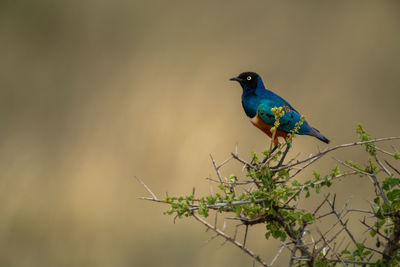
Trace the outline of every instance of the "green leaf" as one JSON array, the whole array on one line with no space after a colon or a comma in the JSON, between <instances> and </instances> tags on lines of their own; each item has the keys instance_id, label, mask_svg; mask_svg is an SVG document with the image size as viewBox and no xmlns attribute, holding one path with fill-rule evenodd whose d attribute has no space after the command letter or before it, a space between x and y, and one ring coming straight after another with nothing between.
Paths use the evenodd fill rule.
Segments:
<instances>
[{"instance_id":1,"label":"green leaf","mask_svg":"<svg viewBox=\"0 0 400 267\"><path fill-rule=\"evenodd\" d=\"M394 201L392 200L399 199L400 197L400 189L395 189L387 193L387 197L389 201Z\"/></svg>"},{"instance_id":2,"label":"green leaf","mask_svg":"<svg viewBox=\"0 0 400 267\"><path fill-rule=\"evenodd\" d=\"M378 207L376 211L376 217L380 219L384 219L386 217L383 216L383 212L381 207Z\"/></svg>"},{"instance_id":3,"label":"green leaf","mask_svg":"<svg viewBox=\"0 0 400 267\"><path fill-rule=\"evenodd\" d=\"M378 221L376 225L379 230L386 222L386 219L382 219Z\"/></svg>"},{"instance_id":4,"label":"green leaf","mask_svg":"<svg viewBox=\"0 0 400 267\"><path fill-rule=\"evenodd\" d=\"M280 171L279 170L278 175L281 179L282 178L288 179L289 177L289 172L285 169Z\"/></svg>"},{"instance_id":5,"label":"green leaf","mask_svg":"<svg viewBox=\"0 0 400 267\"><path fill-rule=\"evenodd\" d=\"M275 216L276 215L276 211L275 210L271 208L271 209L268 210L268 214L271 215Z\"/></svg>"},{"instance_id":6,"label":"green leaf","mask_svg":"<svg viewBox=\"0 0 400 267\"><path fill-rule=\"evenodd\" d=\"M239 216L243 209L243 208L239 206L236 210L236 215Z\"/></svg>"},{"instance_id":7,"label":"green leaf","mask_svg":"<svg viewBox=\"0 0 400 267\"><path fill-rule=\"evenodd\" d=\"M285 241L287 236L285 232L281 231L280 241L283 242Z\"/></svg>"},{"instance_id":8,"label":"green leaf","mask_svg":"<svg viewBox=\"0 0 400 267\"><path fill-rule=\"evenodd\" d=\"M272 231L272 234L273 238L277 239L278 238L281 236L281 232L278 230L274 230L276 231Z\"/></svg>"},{"instance_id":9,"label":"green leaf","mask_svg":"<svg viewBox=\"0 0 400 267\"><path fill-rule=\"evenodd\" d=\"M361 256L364 249L364 245L361 243L356 243L357 250L358 250L360 254Z\"/></svg>"},{"instance_id":10,"label":"green leaf","mask_svg":"<svg viewBox=\"0 0 400 267\"><path fill-rule=\"evenodd\" d=\"M336 166L332 169L331 176L334 177L340 174L340 171L339 166L337 163Z\"/></svg>"},{"instance_id":11,"label":"green leaf","mask_svg":"<svg viewBox=\"0 0 400 267\"><path fill-rule=\"evenodd\" d=\"M209 215L209 210L206 203L205 203L204 199L202 199L199 204L198 214L199 212L199 214L205 216L203 217L208 217Z\"/></svg>"},{"instance_id":12,"label":"green leaf","mask_svg":"<svg viewBox=\"0 0 400 267\"><path fill-rule=\"evenodd\" d=\"M296 187L302 186L302 184L296 180L295 179L292 183L293 186L298 186Z\"/></svg>"},{"instance_id":13,"label":"green leaf","mask_svg":"<svg viewBox=\"0 0 400 267\"><path fill-rule=\"evenodd\" d=\"M341 252L343 254L350 254L350 251L346 249Z\"/></svg>"},{"instance_id":14,"label":"green leaf","mask_svg":"<svg viewBox=\"0 0 400 267\"><path fill-rule=\"evenodd\" d=\"M372 238L373 237L376 235L376 231L372 230L370 230L370 234Z\"/></svg>"},{"instance_id":15,"label":"green leaf","mask_svg":"<svg viewBox=\"0 0 400 267\"><path fill-rule=\"evenodd\" d=\"M320 180L320 174L315 170L314 169L313 174L314 176L317 181Z\"/></svg>"},{"instance_id":16,"label":"green leaf","mask_svg":"<svg viewBox=\"0 0 400 267\"><path fill-rule=\"evenodd\" d=\"M226 188L223 184L219 184L218 187L219 189L225 191L226 189Z\"/></svg>"},{"instance_id":17,"label":"green leaf","mask_svg":"<svg viewBox=\"0 0 400 267\"><path fill-rule=\"evenodd\" d=\"M364 131L364 130L361 124L359 124L356 130L357 134L358 134L361 141L368 141L373 139ZM365 147L367 152L372 156L374 156L376 155L376 151L375 146L373 143L368 143L364 144Z\"/></svg>"},{"instance_id":18,"label":"green leaf","mask_svg":"<svg viewBox=\"0 0 400 267\"><path fill-rule=\"evenodd\" d=\"M315 218L311 215L313 214L307 213L303 215L303 219L307 221L313 221L314 219Z\"/></svg>"},{"instance_id":19,"label":"green leaf","mask_svg":"<svg viewBox=\"0 0 400 267\"><path fill-rule=\"evenodd\" d=\"M400 180L399 178L391 177L393 176L388 176L388 178L387 176L383 182L383 188L386 190L388 190L396 186L400 185Z\"/></svg>"},{"instance_id":20,"label":"green leaf","mask_svg":"<svg viewBox=\"0 0 400 267\"><path fill-rule=\"evenodd\" d=\"M396 210L399 209L400 209L400 199L396 199L398 200L393 200L392 205L391 203L391 208Z\"/></svg>"},{"instance_id":21,"label":"green leaf","mask_svg":"<svg viewBox=\"0 0 400 267\"><path fill-rule=\"evenodd\" d=\"M271 234L271 232L269 231L265 233L265 238L268 239L269 239L269 238Z\"/></svg>"}]
</instances>

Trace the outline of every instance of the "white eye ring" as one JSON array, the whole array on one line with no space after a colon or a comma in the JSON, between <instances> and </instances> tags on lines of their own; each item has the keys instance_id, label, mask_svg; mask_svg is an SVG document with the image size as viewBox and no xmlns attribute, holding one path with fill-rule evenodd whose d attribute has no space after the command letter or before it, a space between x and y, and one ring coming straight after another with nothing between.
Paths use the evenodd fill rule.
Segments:
<instances>
[{"instance_id":1,"label":"white eye ring","mask_svg":"<svg viewBox=\"0 0 400 267\"><path fill-rule=\"evenodd\" d=\"M247 80L249 81L253 78L251 76L247 76Z\"/></svg>"}]
</instances>

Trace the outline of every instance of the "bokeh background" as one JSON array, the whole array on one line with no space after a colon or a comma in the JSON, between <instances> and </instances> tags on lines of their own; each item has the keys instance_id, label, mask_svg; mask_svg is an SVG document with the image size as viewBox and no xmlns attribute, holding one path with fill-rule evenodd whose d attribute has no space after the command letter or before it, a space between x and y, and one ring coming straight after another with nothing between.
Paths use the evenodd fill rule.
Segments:
<instances>
[{"instance_id":1,"label":"bokeh background","mask_svg":"<svg viewBox=\"0 0 400 267\"><path fill-rule=\"evenodd\" d=\"M266 84L308 117L308 121L332 140L331 146L356 140L355 127L360 122L376 137L400 135L399 115L400 83L400 5L398 1L138 1L115 0L77 1L13 1L3 0L0 7L0 266L252 266L252 260L229 243L220 249L221 239L202 245L212 234L204 232L204 227L189 219L179 220L174 225L173 218L162 214L166 207L137 199L148 194L133 177L141 177L159 196L189 194L195 185L197 193L208 193L209 184L204 178L214 174L209 157L210 152L219 163L238 145L240 155L250 158L250 151L260 152L270 144L266 136L250 124L240 104L241 87L227 80L243 71L255 71L262 75ZM371 184L354 176L331 188L344 199L352 195L354 206L364 206L371 193ZM264 226L251 228L248 245L270 262L279 244L262 239ZM298 137L289 156L305 157L326 145L311 137ZM365 160L366 156L359 147L334 154L341 159ZM329 156L309 169L298 179L306 179L314 167L323 171L335 164ZM240 167L233 164L223 170L224 176L234 172L241 175Z\"/></svg>"}]
</instances>

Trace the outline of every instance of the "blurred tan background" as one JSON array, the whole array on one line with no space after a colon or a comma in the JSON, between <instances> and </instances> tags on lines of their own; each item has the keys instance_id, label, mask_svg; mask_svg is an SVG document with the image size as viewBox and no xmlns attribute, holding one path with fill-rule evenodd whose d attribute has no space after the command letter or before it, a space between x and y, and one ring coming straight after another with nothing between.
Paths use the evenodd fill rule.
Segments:
<instances>
[{"instance_id":1,"label":"blurred tan background","mask_svg":"<svg viewBox=\"0 0 400 267\"><path fill-rule=\"evenodd\" d=\"M209 158L210 152L219 163L239 144L239 153L248 158L251 151L260 152L270 144L266 136L250 124L242 109L240 101L241 87L227 80L243 71L256 71L263 77L266 84L308 117L308 121L332 140L332 145L354 141L356 124L360 122L376 137L399 135L400 63L400 5L398 1L124 1L8 1L0 2L0 266L252 266L252 261L236 248L228 244L219 249L222 239L201 246L211 233L204 234L204 227L191 220L180 220L174 225L172 218L161 214L167 207L136 199L148 194L133 177L139 176L160 196L190 193L194 185L199 193L208 193L209 185L204 178L214 173ZM367 181L354 177L331 188L342 197L353 196L354 204L364 205L372 187ZM263 240L264 225L250 231L249 245L270 262L278 244ZM326 145L311 137L298 137L290 154L305 157ZM363 149L351 149L334 155L342 159L365 160ZM328 156L299 178L306 179L314 167L322 170L335 164ZM225 176L233 172L241 174L239 166L229 165L223 171Z\"/></svg>"}]
</instances>

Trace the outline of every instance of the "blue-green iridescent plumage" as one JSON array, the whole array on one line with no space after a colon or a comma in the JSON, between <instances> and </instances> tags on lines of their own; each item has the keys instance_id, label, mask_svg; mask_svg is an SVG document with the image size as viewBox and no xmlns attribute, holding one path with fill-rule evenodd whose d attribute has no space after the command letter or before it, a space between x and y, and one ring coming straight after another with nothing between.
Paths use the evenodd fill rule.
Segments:
<instances>
[{"instance_id":1,"label":"blue-green iridescent plumage","mask_svg":"<svg viewBox=\"0 0 400 267\"><path fill-rule=\"evenodd\" d=\"M247 116L251 118L255 117L258 113L259 117L267 124L274 126L275 118L271 110L274 107L287 107L284 116L280 119L280 123L278 130L289 132L295 128L295 124L301 121L301 115L285 100L271 91L266 89L260 76L252 72L247 72L239 75L238 77L232 78L232 80L238 81L241 85L243 89L242 98L242 104ZM297 134L304 135L308 135L316 137L327 144L330 141L317 130L309 125L307 121L304 121Z\"/></svg>"}]
</instances>

